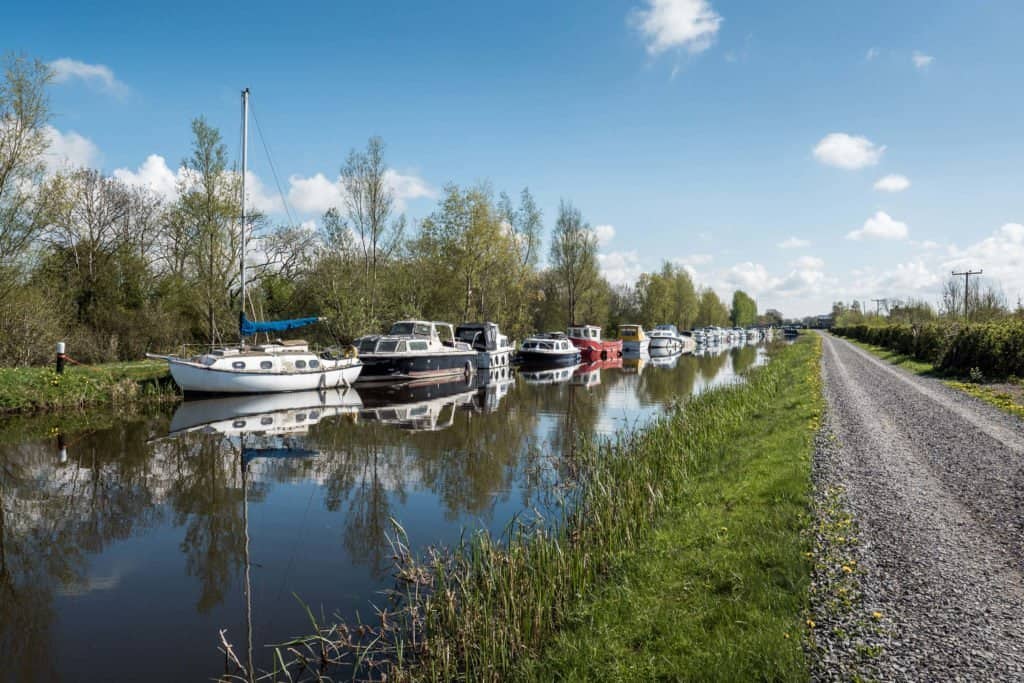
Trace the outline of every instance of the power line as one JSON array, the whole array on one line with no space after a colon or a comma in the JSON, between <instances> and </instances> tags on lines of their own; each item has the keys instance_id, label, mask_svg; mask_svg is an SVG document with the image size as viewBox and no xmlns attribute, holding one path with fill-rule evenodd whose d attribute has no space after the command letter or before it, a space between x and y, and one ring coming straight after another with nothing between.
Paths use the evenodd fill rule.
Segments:
<instances>
[{"instance_id":1,"label":"power line","mask_svg":"<svg viewBox=\"0 0 1024 683\"><path fill-rule=\"evenodd\" d=\"M982 275L983 270L974 271L968 270L969 271L959 272L953 271L952 276L964 276L965 280L964 301L965 320L969 319L968 301L969 303L969 280L971 275Z\"/></svg>"}]
</instances>

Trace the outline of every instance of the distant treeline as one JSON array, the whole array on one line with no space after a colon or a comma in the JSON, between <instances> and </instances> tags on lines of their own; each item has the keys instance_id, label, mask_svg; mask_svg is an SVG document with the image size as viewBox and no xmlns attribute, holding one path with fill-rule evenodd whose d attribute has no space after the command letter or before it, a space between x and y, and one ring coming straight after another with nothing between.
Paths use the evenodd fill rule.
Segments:
<instances>
[{"instance_id":1,"label":"distant treeline","mask_svg":"<svg viewBox=\"0 0 1024 683\"><path fill-rule=\"evenodd\" d=\"M613 286L600 274L596 236L577 208L563 200L555 219L545 265L541 265L544 218L527 188L515 199L484 184L466 188L448 184L434 211L412 228L398 211L388 182L383 141L372 137L364 149L351 151L341 166L343 204L325 213L316 229L274 224L263 214L247 215L249 280L246 309L259 318L323 315L327 321L304 334L321 343L344 343L363 333L385 329L393 320L412 317L453 321L492 319L518 339L533 330L564 330L568 322L674 324L684 328L708 325L750 325L759 321L753 299L737 290L729 307L713 290L696 286L685 269L666 262L659 272L642 274L634 285ZM0 365L25 365L48 360L56 340L67 340L73 357L89 362L136 358L148 350L171 350L182 344L204 344L236 340L240 303L240 174L229 161L221 133L200 117L192 122L193 141L172 201L89 168L47 171L50 70L44 63L21 56L8 56L0 89Z\"/></svg>"}]
</instances>

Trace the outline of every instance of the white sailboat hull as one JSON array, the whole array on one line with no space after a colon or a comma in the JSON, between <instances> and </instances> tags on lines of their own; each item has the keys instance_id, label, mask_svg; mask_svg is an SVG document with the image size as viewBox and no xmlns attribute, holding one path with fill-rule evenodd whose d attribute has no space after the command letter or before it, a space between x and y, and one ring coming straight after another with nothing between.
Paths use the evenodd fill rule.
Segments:
<instances>
[{"instance_id":1,"label":"white sailboat hull","mask_svg":"<svg viewBox=\"0 0 1024 683\"><path fill-rule=\"evenodd\" d=\"M246 394L319 390L352 386L363 368L360 362L340 362L337 366L324 368L318 371L294 372L249 372L212 368L181 359L167 358L173 379L185 393Z\"/></svg>"}]
</instances>

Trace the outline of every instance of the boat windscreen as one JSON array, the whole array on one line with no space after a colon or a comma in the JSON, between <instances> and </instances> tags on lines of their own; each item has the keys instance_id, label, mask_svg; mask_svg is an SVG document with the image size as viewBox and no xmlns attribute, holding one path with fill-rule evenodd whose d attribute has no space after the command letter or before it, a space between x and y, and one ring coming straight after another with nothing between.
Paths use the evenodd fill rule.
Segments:
<instances>
[{"instance_id":1,"label":"boat windscreen","mask_svg":"<svg viewBox=\"0 0 1024 683\"><path fill-rule=\"evenodd\" d=\"M390 335L407 335L424 336L429 337L431 333L430 329L430 325L424 323L404 322L398 322L393 324L389 332Z\"/></svg>"}]
</instances>

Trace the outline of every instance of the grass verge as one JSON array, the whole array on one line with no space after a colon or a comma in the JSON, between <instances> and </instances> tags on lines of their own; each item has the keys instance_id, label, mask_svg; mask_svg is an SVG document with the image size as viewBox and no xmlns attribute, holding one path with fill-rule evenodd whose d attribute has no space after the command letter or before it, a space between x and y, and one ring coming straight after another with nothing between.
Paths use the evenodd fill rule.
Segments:
<instances>
[{"instance_id":1,"label":"grass verge","mask_svg":"<svg viewBox=\"0 0 1024 683\"><path fill-rule=\"evenodd\" d=\"M848 342L869 352L879 358L917 375L939 378L949 387L959 390L1017 417L1024 418L1024 388L1020 379L1013 379L1003 382L991 383L967 381L957 378L952 378L940 372L934 365L914 359L886 348L847 338L843 338Z\"/></svg>"},{"instance_id":2,"label":"grass verge","mask_svg":"<svg viewBox=\"0 0 1024 683\"><path fill-rule=\"evenodd\" d=\"M153 361L134 361L91 366L70 366L60 375L52 368L0 368L0 414L6 414L75 408L104 405L116 406L145 399L160 400L175 400L177 394L165 363Z\"/></svg>"},{"instance_id":3,"label":"grass verge","mask_svg":"<svg viewBox=\"0 0 1024 683\"><path fill-rule=\"evenodd\" d=\"M429 551L425 558L414 558L401 535L396 543L398 571L404 586L372 624L313 624L314 634L280 645L269 680L321 675L328 668L356 668L356 676L404 680L804 680L809 675L802 648L810 571L810 467L813 439L823 408L819 380L820 338L808 335L795 344L774 346L772 363L748 372L745 382L705 393L650 427L612 442L578 450L562 462L561 519L513 525L502 540L476 533L454 549Z\"/></svg>"}]
</instances>

